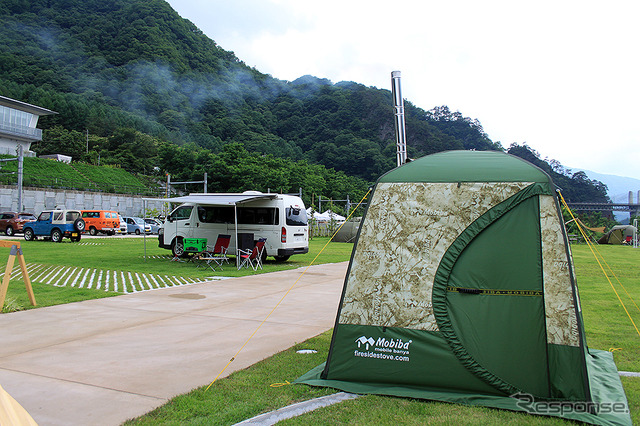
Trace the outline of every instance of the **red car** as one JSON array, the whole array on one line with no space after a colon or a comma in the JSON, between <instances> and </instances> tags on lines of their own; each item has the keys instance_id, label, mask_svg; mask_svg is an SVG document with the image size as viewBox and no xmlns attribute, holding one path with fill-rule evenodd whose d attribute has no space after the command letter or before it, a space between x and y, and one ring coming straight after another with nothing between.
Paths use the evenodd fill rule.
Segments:
<instances>
[{"instance_id":1,"label":"red car","mask_svg":"<svg viewBox=\"0 0 640 426\"><path fill-rule=\"evenodd\" d=\"M15 212L4 212L0 214L0 232L4 232L7 236L11 236L18 232L22 232L24 224L28 222L36 221L36 218L33 214L24 212L19 213Z\"/></svg>"}]
</instances>

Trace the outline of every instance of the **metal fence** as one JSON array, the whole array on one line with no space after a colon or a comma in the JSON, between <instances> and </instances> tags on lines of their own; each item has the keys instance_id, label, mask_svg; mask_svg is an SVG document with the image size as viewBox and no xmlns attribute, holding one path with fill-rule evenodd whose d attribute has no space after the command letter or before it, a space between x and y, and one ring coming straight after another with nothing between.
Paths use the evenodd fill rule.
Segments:
<instances>
[{"instance_id":1,"label":"metal fence","mask_svg":"<svg viewBox=\"0 0 640 426\"><path fill-rule=\"evenodd\" d=\"M23 186L58 189L84 191L114 193L119 194L131 194L135 195L156 196L160 197L164 195L165 191L165 187L155 186L145 187L132 185L104 183L100 184L89 181L81 181L57 177L35 176L24 176L23 181ZM17 174L2 174L0 177L0 184L7 185L17 185Z\"/></svg>"}]
</instances>

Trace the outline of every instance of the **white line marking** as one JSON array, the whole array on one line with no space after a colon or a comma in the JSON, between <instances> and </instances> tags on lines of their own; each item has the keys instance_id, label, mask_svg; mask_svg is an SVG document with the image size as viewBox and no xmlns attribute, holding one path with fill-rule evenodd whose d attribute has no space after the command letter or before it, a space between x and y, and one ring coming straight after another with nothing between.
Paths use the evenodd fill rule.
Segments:
<instances>
[{"instance_id":1,"label":"white line marking","mask_svg":"<svg viewBox=\"0 0 640 426\"><path fill-rule=\"evenodd\" d=\"M82 274L82 272L84 269L85 268L81 268L77 275L76 275L74 280L73 281L70 286L74 288L78 280Z\"/></svg>"}]
</instances>

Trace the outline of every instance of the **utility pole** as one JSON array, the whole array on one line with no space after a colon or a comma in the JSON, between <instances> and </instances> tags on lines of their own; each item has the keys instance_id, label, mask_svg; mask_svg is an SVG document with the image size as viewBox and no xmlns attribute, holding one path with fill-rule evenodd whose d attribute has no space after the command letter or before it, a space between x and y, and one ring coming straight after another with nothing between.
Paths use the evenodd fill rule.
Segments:
<instances>
[{"instance_id":1,"label":"utility pole","mask_svg":"<svg viewBox=\"0 0 640 426\"><path fill-rule=\"evenodd\" d=\"M18 161L18 175L17 180L18 200L17 211L23 211L22 203L23 171L23 146L19 143L16 149L17 158L12 158L0 159L0 163L11 161ZM13 175L13 172L8 173Z\"/></svg>"},{"instance_id":2,"label":"utility pole","mask_svg":"<svg viewBox=\"0 0 640 426\"><path fill-rule=\"evenodd\" d=\"M17 180L18 198L18 206L17 208L18 212L23 211L22 203L23 183L23 146L19 143L17 148L18 160L18 176Z\"/></svg>"},{"instance_id":3,"label":"utility pole","mask_svg":"<svg viewBox=\"0 0 640 426\"><path fill-rule=\"evenodd\" d=\"M170 176L167 172L167 198L169 197L170 193L170 185L185 184L194 184L203 183L204 185L204 193L207 193L207 174L205 171L204 175L204 179L200 181L193 181L175 182L177 181L172 182L170 179Z\"/></svg>"}]
</instances>

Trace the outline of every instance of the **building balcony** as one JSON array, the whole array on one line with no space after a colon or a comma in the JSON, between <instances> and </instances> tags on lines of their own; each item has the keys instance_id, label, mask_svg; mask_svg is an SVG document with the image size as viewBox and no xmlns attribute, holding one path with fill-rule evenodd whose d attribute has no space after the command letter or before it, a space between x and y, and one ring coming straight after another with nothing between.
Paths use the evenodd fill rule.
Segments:
<instances>
[{"instance_id":1,"label":"building balcony","mask_svg":"<svg viewBox=\"0 0 640 426\"><path fill-rule=\"evenodd\" d=\"M0 123L0 138L7 138L16 139L24 141L33 142L42 140L42 129L23 126L8 125L4 123Z\"/></svg>"}]
</instances>

